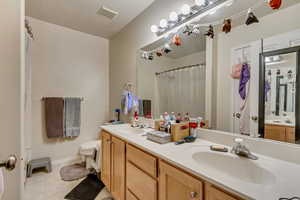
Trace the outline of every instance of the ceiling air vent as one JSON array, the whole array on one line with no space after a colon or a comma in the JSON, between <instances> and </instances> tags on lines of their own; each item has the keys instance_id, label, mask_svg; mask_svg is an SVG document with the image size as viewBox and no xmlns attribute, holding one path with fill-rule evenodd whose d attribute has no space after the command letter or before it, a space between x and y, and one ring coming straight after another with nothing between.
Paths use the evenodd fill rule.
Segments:
<instances>
[{"instance_id":1,"label":"ceiling air vent","mask_svg":"<svg viewBox=\"0 0 300 200\"><path fill-rule=\"evenodd\" d=\"M97 11L96 13L101 16L103 16L107 17L107 18L112 20L112 19L116 17L119 13L104 6L101 6Z\"/></svg>"}]
</instances>

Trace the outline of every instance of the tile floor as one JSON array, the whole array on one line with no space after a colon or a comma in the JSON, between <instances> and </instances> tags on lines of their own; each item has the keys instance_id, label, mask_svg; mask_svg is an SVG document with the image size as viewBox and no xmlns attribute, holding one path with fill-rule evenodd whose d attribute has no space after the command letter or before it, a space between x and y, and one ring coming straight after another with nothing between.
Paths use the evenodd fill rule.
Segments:
<instances>
[{"instance_id":1,"label":"tile floor","mask_svg":"<svg viewBox=\"0 0 300 200\"><path fill-rule=\"evenodd\" d=\"M51 173L47 173L43 171L40 171L33 174L32 177L28 178L27 181L25 188L24 200L64 200L64 196L66 195L76 186L82 181L82 179L80 180L68 182L62 181L59 174L59 171L62 166L56 166L58 167L54 167L53 171ZM106 198L111 196L108 191L104 188L99 194L95 200L102 200Z\"/></svg>"}]
</instances>

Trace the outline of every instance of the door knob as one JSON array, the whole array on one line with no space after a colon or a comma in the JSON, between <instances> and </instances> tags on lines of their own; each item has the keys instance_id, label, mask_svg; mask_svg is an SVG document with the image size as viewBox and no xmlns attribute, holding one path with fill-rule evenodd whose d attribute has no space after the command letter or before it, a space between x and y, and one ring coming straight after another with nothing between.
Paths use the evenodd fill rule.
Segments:
<instances>
[{"instance_id":1,"label":"door knob","mask_svg":"<svg viewBox=\"0 0 300 200\"><path fill-rule=\"evenodd\" d=\"M253 116L250 118L254 121L258 121L258 117L257 116Z\"/></svg>"},{"instance_id":2,"label":"door knob","mask_svg":"<svg viewBox=\"0 0 300 200\"><path fill-rule=\"evenodd\" d=\"M191 192L190 194L191 198L196 198L197 196L197 192Z\"/></svg>"},{"instance_id":3,"label":"door knob","mask_svg":"<svg viewBox=\"0 0 300 200\"><path fill-rule=\"evenodd\" d=\"M237 113L235 114L236 118L240 119L241 115L240 113Z\"/></svg>"},{"instance_id":4,"label":"door knob","mask_svg":"<svg viewBox=\"0 0 300 200\"><path fill-rule=\"evenodd\" d=\"M4 168L3 167L9 171L11 171L15 169L17 161L17 157L15 155L11 155L6 161L0 162L0 168Z\"/></svg>"}]
</instances>

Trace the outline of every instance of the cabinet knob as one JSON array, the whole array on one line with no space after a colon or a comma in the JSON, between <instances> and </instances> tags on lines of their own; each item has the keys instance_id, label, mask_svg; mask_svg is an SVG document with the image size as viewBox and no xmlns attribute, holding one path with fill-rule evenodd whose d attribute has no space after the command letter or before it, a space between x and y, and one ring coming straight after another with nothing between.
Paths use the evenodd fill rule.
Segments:
<instances>
[{"instance_id":1,"label":"cabinet knob","mask_svg":"<svg viewBox=\"0 0 300 200\"><path fill-rule=\"evenodd\" d=\"M198 194L196 193L198 192L191 192L190 194L191 198L196 198Z\"/></svg>"},{"instance_id":2,"label":"cabinet knob","mask_svg":"<svg viewBox=\"0 0 300 200\"><path fill-rule=\"evenodd\" d=\"M251 119L256 122L257 120L258 122L258 116L252 116Z\"/></svg>"}]
</instances>

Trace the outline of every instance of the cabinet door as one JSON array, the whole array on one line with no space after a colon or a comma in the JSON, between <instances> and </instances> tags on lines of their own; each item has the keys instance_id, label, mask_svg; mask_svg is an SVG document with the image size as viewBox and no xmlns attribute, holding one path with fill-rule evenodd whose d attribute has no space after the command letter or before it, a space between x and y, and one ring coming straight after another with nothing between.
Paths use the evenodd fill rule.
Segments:
<instances>
[{"instance_id":1,"label":"cabinet door","mask_svg":"<svg viewBox=\"0 0 300 200\"><path fill-rule=\"evenodd\" d=\"M216 188L212 185L211 184L207 184L206 187L206 192L205 194L206 200L240 200L236 198L235 198L232 196L227 194Z\"/></svg>"},{"instance_id":2,"label":"cabinet door","mask_svg":"<svg viewBox=\"0 0 300 200\"><path fill-rule=\"evenodd\" d=\"M144 200L157 200L157 181L153 178L140 169L135 166L135 165L128 161L127 162L127 186L128 192L130 191L137 199Z\"/></svg>"},{"instance_id":3,"label":"cabinet door","mask_svg":"<svg viewBox=\"0 0 300 200\"><path fill-rule=\"evenodd\" d=\"M286 138L285 127L269 125L266 125L265 128L265 134L264 138L278 141L282 141L285 142L286 140Z\"/></svg>"},{"instance_id":4,"label":"cabinet door","mask_svg":"<svg viewBox=\"0 0 300 200\"><path fill-rule=\"evenodd\" d=\"M126 200L139 200L128 190L127 189L126 196Z\"/></svg>"},{"instance_id":5,"label":"cabinet door","mask_svg":"<svg viewBox=\"0 0 300 200\"><path fill-rule=\"evenodd\" d=\"M125 198L125 147L125 142L117 138L113 137L112 136L111 151L111 179L111 193L115 199L120 200L124 200Z\"/></svg>"},{"instance_id":6,"label":"cabinet door","mask_svg":"<svg viewBox=\"0 0 300 200\"><path fill-rule=\"evenodd\" d=\"M102 147L101 145L102 151L101 177L102 182L104 183L108 191L112 190L111 189L111 136L109 133L102 131L101 135Z\"/></svg>"},{"instance_id":7,"label":"cabinet door","mask_svg":"<svg viewBox=\"0 0 300 200\"><path fill-rule=\"evenodd\" d=\"M203 200L203 183L197 179L170 165L164 162L160 162L159 189L159 200L172 200L176 199L185 200Z\"/></svg>"},{"instance_id":8,"label":"cabinet door","mask_svg":"<svg viewBox=\"0 0 300 200\"><path fill-rule=\"evenodd\" d=\"M289 128L286 128L286 142L293 143L295 143L295 128L291 127L287 127Z\"/></svg>"}]
</instances>

